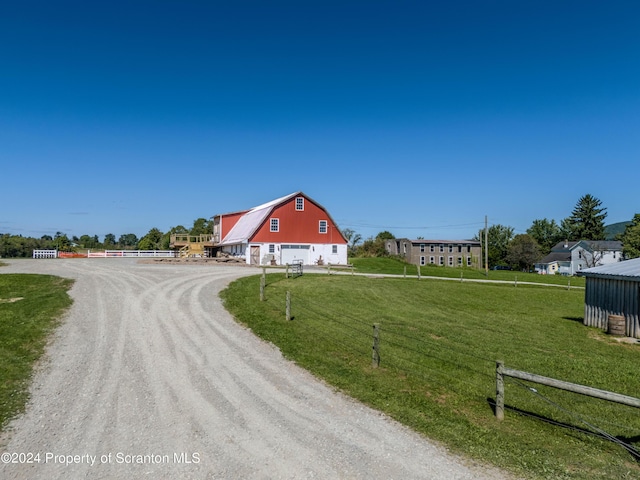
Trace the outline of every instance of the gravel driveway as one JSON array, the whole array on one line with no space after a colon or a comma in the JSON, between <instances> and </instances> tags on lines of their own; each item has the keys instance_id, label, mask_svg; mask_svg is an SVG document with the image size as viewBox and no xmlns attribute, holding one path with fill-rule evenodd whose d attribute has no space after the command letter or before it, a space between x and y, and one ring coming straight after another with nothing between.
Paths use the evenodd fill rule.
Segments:
<instances>
[{"instance_id":1,"label":"gravel driveway","mask_svg":"<svg viewBox=\"0 0 640 480\"><path fill-rule=\"evenodd\" d=\"M47 273L77 279L70 293L75 302L49 346L47 355L33 381L31 398L26 414L12 422L0 452L24 454L14 457L19 463L0 464L0 479L135 479L139 478L322 479L502 479L508 476L461 459L375 411L341 395L282 357L277 349L253 336L251 332L235 323L223 307L217 293L233 279L260 271L247 267L179 264L142 264L133 259L74 259L66 260L10 260L0 273Z\"/></svg>"}]
</instances>

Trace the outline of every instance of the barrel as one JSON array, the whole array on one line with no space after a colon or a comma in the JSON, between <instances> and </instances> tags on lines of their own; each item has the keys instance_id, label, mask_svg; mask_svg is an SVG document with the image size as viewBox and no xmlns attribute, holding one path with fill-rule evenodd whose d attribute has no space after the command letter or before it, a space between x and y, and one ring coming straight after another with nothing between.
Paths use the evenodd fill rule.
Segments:
<instances>
[{"instance_id":1,"label":"barrel","mask_svg":"<svg viewBox=\"0 0 640 480\"><path fill-rule=\"evenodd\" d=\"M615 336L626 336L626 321L625 316L621 315L608 315L608 334Z\"/></svg>"}]
</instances>

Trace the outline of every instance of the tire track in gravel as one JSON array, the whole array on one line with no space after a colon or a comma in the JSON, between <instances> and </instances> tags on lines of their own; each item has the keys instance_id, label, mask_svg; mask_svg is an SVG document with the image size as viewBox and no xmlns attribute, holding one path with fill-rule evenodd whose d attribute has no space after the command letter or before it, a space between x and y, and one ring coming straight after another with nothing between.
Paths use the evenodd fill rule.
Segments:
<instances>
[{"instance_id":1,"label":"tire track in gravel","mask_svg":"<svg viewBox=\"0 0 640 480\"><path fill-rule=\"evenodd\" d=\"M71 292L75 302L49 348L48 361L34 378L31 401L25 415L12 422L11 438L2 451L51 453L59 455L97 455L97 463L0 465L0 478L34 479L81 478L129 479L142 478L336 478L343 479L380 478L497 479L508 478L500 472L467 463L376 412L335 392L284 358L276 348L256 338L249 330L237 324L223 308L217 293L236 277L259 273L254 269L185 265L145 265L122 259L13 262L1 272L25 271L55 274L78 279ZM116 454L147 455L161 461L117 462ZM111 456L101 463L100 455Z\"/></svg>"}]
</instances>

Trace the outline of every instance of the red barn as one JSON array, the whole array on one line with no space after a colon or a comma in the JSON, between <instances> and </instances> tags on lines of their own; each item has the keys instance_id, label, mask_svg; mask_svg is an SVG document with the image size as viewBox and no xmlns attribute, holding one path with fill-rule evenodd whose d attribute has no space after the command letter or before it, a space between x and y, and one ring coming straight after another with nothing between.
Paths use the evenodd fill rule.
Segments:
<instances>
[{"instance_id":1,"label":"red barn","mask_svg":"<svg viewBox=\"0 0 640 480\"><path fill-rule=\"evenodd\" d=\"M306 264L347 264L347 241L325 208L301 192L297 192L245 211L218 215L214 217L213 244L220 250L229 254L246 258L246 263L254 265L279 265L290 264L296 261Z\"/></svg>"}]
</instances>

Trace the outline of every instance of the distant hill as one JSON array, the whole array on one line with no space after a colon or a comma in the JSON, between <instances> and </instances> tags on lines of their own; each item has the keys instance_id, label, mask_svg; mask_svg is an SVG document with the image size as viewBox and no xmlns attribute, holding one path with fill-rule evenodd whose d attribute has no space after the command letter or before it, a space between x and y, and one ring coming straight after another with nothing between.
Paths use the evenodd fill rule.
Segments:
<instances>
[{"instance_id":1,"label":"distant hill","mask_svg":"<svg viewBox=\"0 0 640 480\"><path fill-rule=\"evenodd\" d=\"M613 224L605 226L605 230L606 240L615 240L615 237L619 234L624 233L625 227L631 223L631 220L626 222L620 222Z\"/></svg>"}]
</instances>

